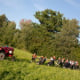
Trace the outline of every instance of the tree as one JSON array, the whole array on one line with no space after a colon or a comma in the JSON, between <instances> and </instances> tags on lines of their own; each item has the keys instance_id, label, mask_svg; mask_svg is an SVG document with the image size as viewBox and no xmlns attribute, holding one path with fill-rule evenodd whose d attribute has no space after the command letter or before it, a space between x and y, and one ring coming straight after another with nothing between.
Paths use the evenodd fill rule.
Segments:
<instances>
[{"instance_id":1,"label":"tree","mask_svg":"<svg viewBox=\"0 0 80 80\"><path fill-rule=\"evenodd\" d=\"M11 21L9 21L7 17L3 14L3 15L0 16L0 42L4 44L12 46L13 42L12 43L14 35L15 34L16 26L15 22Z\"/></svg>"},{"instance_id":2,"label":"tree","mask_svg":"<svg viewBox=\"0 0 80 80\"><path fill-rule=\"evenodd\" d=\"M60 31L60 29L62 25L62 17L63 15L59 12L54 11L50 9L45 9L47 10L41 11L36 12L35 16L39 21L43 28L45 26L48 31L57 32L55 31Z\"/></svg>"},{"instance_id":3,"label":"tree","mask_svg":"<svg viewBox=\"0 0 80 80\"><path fill-rule=\"evenodd\" d=\"M13 40L16 28L16 26L15 22L8 22L8 25L7 26L2 28L3 29L2 38L1 38L3 43L8 45L12 46L13 42L12 43Z\"/></svg>"},{"instance_id":4,"label":"tree","mask_svg":"<svg viewBox=\"0 0 80 80\"><path fill-rule=\"evenodd\" d=\"M0 27L2 27L6 26L9 21L5 15L4 14L0 16Z\"/></svg>"},{"instance_id":5,"label":"tree","mask_svg":"<svg viewBox=\"0 0 80 80\"><path fill-rule=\"evenodd\" d=\"M55 41L56 43L55 42L56 51L60 53L59 54L66 56L70 56L69 55L72 51L72 50L78 46L78 42L77 38L79 33L78 30L79 25L78 27L78 21L75 19L71 19L73 20L67 20L63 21L63 25L60 33L57 33Z\"/></svg>"},{"instance_id":6,"label":"tree","mask_svg":"<svg viewBox=\"0 0 80 80\"><path fill-rule=\"evenodd\" d=\"M20 34L21 38L19 38L21 41L21 46L24 48L28 48L29 42L29 38L33 28L33 25L31 20L26 20L22 19L20 22L21 33Z\"/></svg>"}]
</instances>

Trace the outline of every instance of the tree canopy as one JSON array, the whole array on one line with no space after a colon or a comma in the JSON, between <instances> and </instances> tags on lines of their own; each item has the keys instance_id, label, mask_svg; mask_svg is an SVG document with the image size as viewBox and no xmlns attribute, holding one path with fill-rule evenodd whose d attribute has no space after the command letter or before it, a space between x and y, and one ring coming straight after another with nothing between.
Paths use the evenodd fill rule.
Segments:
<instances>
[{"instance_id":1,"label":"tree canopy","mask_svg":"<svg viewBox=\"0 0 80 80\"><path fill-rule=\"evenodd\" d=\"M47 57L55 55L60 56L65 56L70 57L75 55L73 51L77 49L78 47L79 49L79 46L77 38L79 34L79 29L78 31L79 25L79 24L77 20L75 19L71 19L73 20L65 19L67 18L62 16L64 15L59 12L55 11L54 11L50 9L47 9L43 11L37 11L34 16L35 16L36 20L37 18L40 23L39 24L37 23L32 22L31 20L23 19L20 21L20 29L16 29L16 23L12 21L8 20L8 19L5 15L1 15L0 18L0 41L1 43L9 45L15 47L23 49L26 49L33 53L34 52L36 52L38 55L49 56Z\"/></svg>"},{"instance_id":2,"label":"tree canopy","mask_svg":"<svg viewBox=\"0 0 80 80\"><path fill-rule=\"evenodd\" d=\"M47 9L43 11L38 11L35 13L35 17L39 20L40 24L46 27L47 30L55 32L60 30L61 26L62 26L62 22L63 14L62 14L59 12L54 11L50 9Z\"/></svg>"}]
</instances>

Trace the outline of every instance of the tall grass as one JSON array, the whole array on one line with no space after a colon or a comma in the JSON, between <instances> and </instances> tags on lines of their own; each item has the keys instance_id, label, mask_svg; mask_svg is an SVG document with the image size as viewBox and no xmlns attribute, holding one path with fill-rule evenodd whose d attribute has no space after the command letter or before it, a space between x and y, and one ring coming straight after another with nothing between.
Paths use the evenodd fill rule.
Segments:
<instances>
[{"instance_id":1,"label":"tall grass","mask_svg":"<svg viewBox=\"0 0 80 80\"><path fill-rule=\"evenodd\" d=\"M8 59L6 59L2 61L0 61L0 80L80 80L80 72L79 70L75 70L65 69L57 67L52 67L54 66L50 67L45 65L38 65L34 63L32 63L30 62L31 58L31 56L32 56L30 52L20 50L16 49L15 48L15 53L16 59L15 61L11 61Z\"/></svg>"}]
</instances>

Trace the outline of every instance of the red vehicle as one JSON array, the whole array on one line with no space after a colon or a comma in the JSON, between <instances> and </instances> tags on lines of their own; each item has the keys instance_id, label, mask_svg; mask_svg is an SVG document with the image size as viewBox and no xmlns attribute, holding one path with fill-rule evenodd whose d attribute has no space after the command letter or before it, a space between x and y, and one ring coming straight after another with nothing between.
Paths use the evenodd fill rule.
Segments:
<instances>
[{"instance_id":1,"label":"red vehicle","mask_svg":"<svg viewBox=\"0 0 80 80\"><path fill-rule=\"evenodd\" d=\"M11 59L13 59L13 55L14 49L11 47L0 47L0 60L2 60L7 57L11 57Z\"/></svg>"}]
</instances>

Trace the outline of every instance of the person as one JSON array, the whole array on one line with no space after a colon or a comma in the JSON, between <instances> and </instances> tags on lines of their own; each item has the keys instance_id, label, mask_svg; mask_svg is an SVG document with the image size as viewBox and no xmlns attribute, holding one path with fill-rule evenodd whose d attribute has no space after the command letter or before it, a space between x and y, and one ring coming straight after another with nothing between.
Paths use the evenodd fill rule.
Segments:
<instances>
[{"instance_id":1,"label":"person","mask_svg":"<svg viewBox=\"0 0 80 80\"><path fill-rule=\"evenodd\" d=\"M36 61L37 56L35 52L32 56L32 62L36 62Z\"/></svg>"},{"instance_id":2,"label":"person","mask_svg":"<svg viewBox=\"0 0 80 80\"><path fill-rule=\"evenodd\" d=\"M65 58L62 58L60 61L60 65L59 63L60 67L61 67L65 66L64 65Z\"/></svg>"},{"instance_id":3,"label":"person","mask_svg":"<svg viewBox=\"0 0 80 80\"><path fill-rule=\"evenodd\" d=\"M43 64L44 56L41 56L38 63L36 64Z\"/></svg>"},{"instance_id":4,"label":"person","mask_svg":"<svg viewBox=\"0 0 80 80\"><path fill-rule=\"evenodd\" d=\"M79 65L78 61L75 61L74 64L74 69L79 69Z\"/></svg>"},{"instance_id":5,"label":"person","mask_svg":"<svg viewBox=\"0 0 80 80\"><path fill-rule=\"evenodd\" d=\"M54 60L52 56L50 59L50 62L48 62L48 66L53 65L54 65Z\"/></svg>"},{"instance_id":6,"label":"person","mask_svg":"<svg viewBox=\"0 0 80 80\"><path fill-rule=\"evenodd\" d=\"M59 66L61 61L61 58L59 56L58 58L55 62L55 66Z\"/></svg>"},{"instance_id":7,"label":"person","mask_svg":"<svg viewBox=\"0 0 80 80\"><path fill-rule=\"evenodd\" d=\"M59 56L58 61L59 66L60 65L61 59Z\"/></svg>"},{"instance_id":8,"label":"person","mask_svg":"<svg viewBox=\"0 0 80 80\"><path fill-rule=\"evenodd\" d=\"M42 61L42 64L44 64L47 58L48 57L44 57Z\"/></svg>"},{"instance_id":9,"label":"person","mask_svg":"<svg viewBox=\"0 0 80 80\"><path fill-rule=\"evenodd\" d=\"M68 58L64 63L64 67L67 68L71 67L70 66L70 62L69 64Z\"/></svg>"},{"instance_id":10,"label":"person","mask_svg":"<svg viewBox=\"0 0 80 80\"><path fill-rule=\"evenodd\" d=\"M71 68L72 64L72 60L69 61L70 67L68 68Z\"/></svg>"},{"instance_id":11,"label":"person","mask_svg":"<svg viewBox=\"0 0 80 80\"><path fill-rule=\"evenodd\" d=\"M74 69L74 63L75 65L74 61L71 61L70 68L73 69Z\"/></svg>"},{"instance_id":12,"label":"person","mask_svg":"<svg viewBox=\"0 0 80 80\"><path fill-rule=\"evenodd\" d=\"M54 62L56 59L56 57L54 55L53 58Z\"/></svg>"}]
</instances>

